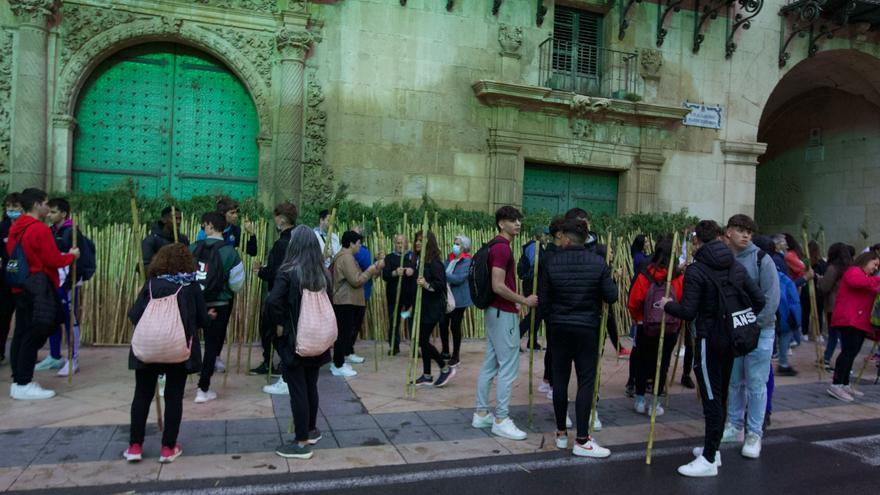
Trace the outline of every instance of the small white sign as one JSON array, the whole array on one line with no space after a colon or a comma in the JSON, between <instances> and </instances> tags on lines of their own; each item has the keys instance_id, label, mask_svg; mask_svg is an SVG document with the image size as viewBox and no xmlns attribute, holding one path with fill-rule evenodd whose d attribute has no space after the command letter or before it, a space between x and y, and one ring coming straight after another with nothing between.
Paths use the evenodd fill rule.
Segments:
<instances>
[{"instance_id":1,"label":"small white sign","mask_svg":"<svg viewBox=\"0 0 880 495\"><path fill-rule=\"evenodd\" d=\"M683 125L715 129L720 129L722 120L722 107L719 105L712 106L701 103L693 103L685 101L682 107L690 109L690 113L683 118Z\"/></svg>"}]
</instances>

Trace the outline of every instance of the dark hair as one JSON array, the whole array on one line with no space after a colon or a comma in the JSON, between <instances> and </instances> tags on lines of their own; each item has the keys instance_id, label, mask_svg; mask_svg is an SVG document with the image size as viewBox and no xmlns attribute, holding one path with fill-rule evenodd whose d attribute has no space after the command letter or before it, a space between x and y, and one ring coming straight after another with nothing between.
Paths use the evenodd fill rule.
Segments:
<instances>
[{"instance_id":1,"label":"dark hair","mask_svg":"<svg viewBox=\"0 0 880 495\"><path fill-rule=\"evenodd\" d=\"M499 223L503 220L507 220L511 221L522 220L523 216L521 212L516 208L510 205L506 205L501 207L496 210L495 217L495 222L496 228L500 229Z\"/></svg>"},{"instance_id":2,"label":"dark hair","mask_svg":"<svg viewBox=\"0 0 880 495\"><path fill-rule=\"evenodd\" d=\"M216 211L221 214L225 216L227 212L238 209L239 205L236 201L230 198L226 197L222 197L217 200L216 205Z\"/></svg>"},{"instance_id":3,"label":"dark hair","mask_svg":"<svg viewBox=\"0 0 880 495\"><path fill-rule=\"evenodd\" d=\"M588 234L586 227L580 219L567 219L561 228L562 232L571 239L572 243L580 245L583 245L586 241Z\"/></svg>"},{"instance_id":4,"label":"dark hair","mask_svg":"<svg viewBox=\"0 0 880 495\"><path fill-rule=\"evenodd\" d=\"M70 205L68 201L62 198L54 198L48 201L48 206L51 208L56 208L60 211L62 211L67 214L71 213L70 212Z\"/></svg>"},{"instance_id":5,"label":"dark hair","mask_svg":"<svg viewBox=\"0 0 880 495\"><path fill-rule=\"evenodd\" d=\"M879 243L872 245L870 248L871 251L874 251L880 253L880 243Z\"/></svg>"},{"instance_id":6,"label":"dark hair","mask_svg":"<svg viewBox=\"0 0 880 495\"><path fill-rule=\"evenodd\" d=\"M162 275L175 275L179 273L193 273L197 269L195 260L192 254L187 247L180 243L173 243L164 246L154 255L148 269L148 277L153 278Z\"/></svg>"},{"instance_id":7,"label":"dark hair","mask_svg":"<svg viewBox=\"0 0 880 495\"><path fill-rule=\"evenodd\" d=\"M589 221L588 213L584 209L577 207L569 209L565 214L564 217L568 220L574 219L583 220Z\"/></svg>"},{"instance_id":8,"label":"dark hair","mask_svg":"<svg viewBox=\"0 0 880 495\"><path fill-rule=\"evenodd\" d=\"M430 229L427 233L426 241L424 243L424 255L423 259L425 263L429 263L442 260L441 254L435 234Z\"/></svg>"},{"instance_id":9,"label":"dark hair","mask_svg":"<svg viewBox=\"0 0 880 495\"><path fill-rule=\"evenodd\" d=\"M633 241L631 245L631 255L635 256L636 253L644 253L644 250L646 242L646 236L643 234L638 234Z\"/></svg>"},{"instance_id":10,"label":"dark hair","mask_svg":"<svg viewBox=\"0 0 880 495\"><path fill-rule=\"evenodd\" d=\"M858 266L859 268L863 268L871 261L876 259L880 259L880 254L872 250L869 250L858 255L853 261L852 266Z\"/></svg>"},{"instance_id":11,"label":"dark hair","mask_svg":"<svg viewBox=\"0 0 880 495\"><path fill-rule=\"evenodd\" d=\"M227 224L224 214L214 211L216 212L208 212L203 214L201 218L201 224L211 224L215 231L223 232L226 228Z\"/></svg>"},{"instance_id":12,"label":"dark hair","mask_svg":"<svg viewBox=\"0 0 880 495\"><path fill-rule=\"evenodd\" d=\"M319 211L319 220L323 220L329 216L330 215L330 211L326 209Z\"/></svg>"},{"instance_id":13,"label":"dark hair","mask_svg":"<svg viewBox=\"0 0 880 495\"><path fill-rule=\"evenodd\" d=\"M300 288L314 291L325 290L330 285L329 276L323 264L323 256L317 238L312 230L303 224L293 229L286 251L284 261L280 268L281 271L294 273L299 282Z\"/></svg>"},{"instance_id":14,"label":"dark hair","mask_svg":"<svg viewBox=\"0 0 880 495\"><path fill-rule=\"evenodd\" d=\"M801 246L797 241L791 234L787 233L783 233L789 250L793 250L799 258L804 258L804 252Z\"/></svg>"},{"instance_id":15,"label":"dark hair","mask_svg":"<svg viewBox=\"0 0 880 495\"><path fill-rule=\"evenodd\" d=\"M561 231L564 224L566 220L562 217L555 217L549 225L549 234L553 236L557 233Z\"/></svg>"},{"instance_id":16,"label":"dark hair","mask_svg":"<svg viewBox=\"0 0 880 495\"><path fill-rule=\"evenodd\" d=\"M46 200L48 196L45 191L35 188L27 188L22 191L20 195L20 203L24 212L29 212L33 210L35 205L41 203Z\"/></svg>"},{"instance_id":17,"label":"dark hair","mask_svg":"<svg viewBox=\"0 0 880 495\"><path fill-rule=\"evenodd\" d=\"M290 225L295 225L297 221L298 215L298 209L296 205L289 201L285 201L276 205L273 212L275 216L281 216L285 217Z\"/></svg>"},{"instance_id":18,"label":"dark hair","mask_svg":"<svg viewBox=\"0 0 880 495\"><path fill-rule=\"evenodd\" d=\"M703 243L708 243L718 238L721 234L721 229L717 222L713 220L702 220L695 226L694 232L697 238Z\"/></svg>"},{"instance_id":19,"label":"dark hair","mask_svg":"<svg viewBox=\"0 0 880 495\"><path fill-rule=\"evenodd\" d=\"M852 264L853 255L848 245L844 243L838 242L831 245L828 250L828 264L833 265L839 268L843 268Z\"/></svg>"},{"instance_id":20,"label":"dark hair","mask_svg":"<svg viewBox=\"0 0 880 495\"><path fill-rule=\"evenodd\" d=\"M664 239L655 243L651 263L656 268L668 269L669 263L672 256L672 240ZM674 263L673 274L673 278L679 276L678 263Z\"/></svg>"},{"instance_id":21,"label":"dark hair","mask_svg":"<svg viewBox=\"0 0 880 495\"><path fill-rule=\"evenodd\" d=\"M350 230L342 234L341 240L341 244L343 248L349 248L353 244L363 239L362 235Z\"/></svg>"},{"instance_id":22,"label":"dark hair","mask_svg":"<svg viewBox=\"0 0 880 495\"><path fill-rule=\"evenodd\" d=\"M172 206L167 206L161 210L161 218L165 218L170 217L170 216L172 212ZM178 212L181 210L177 209L175 210Z\"/></svg>"},{"instance_id":23,"label":"dark hair","mask_svg":"<svg viewBox=\"0 0 880 495\"><path fill-rule=\"evenodd\" d=\"M852 245L847 245L847 249L849 253L851 258L854 258L856 254L856 250L854 246Z\"/></svg>"},{"instance_id":24,"label":"dark hair","mask_svg":"<svg viewBox=\"0 0 880 495\"><path fill-rule=\"evenodd\" d=\"M416 244L422 240L423 238L423 233L420 229L419 231L415 232L413 238L412 245L412 249L415 254L416 251ZM424 246L422 246L421 248L420 246L418 253L421 254L421 251Z\"/></svg>"},{"instance_id":25,"label":"dark hair","mask_svg":"<svg viewBox=\"0 0 880 495\"><path fill-rule=\"evenodd\" d=\"M21 197L20 193L15 192L11 192L6 195L4 199L4 205L11 205L16 204L21 205Z\"/></svg>"},{"instance_id":26,"label":"dark hair","mask_svg":"<svg viewBox=\"0 0 880 495\"><path fill-rule=\"evenodd\" d=\"M744 214L735 214L729 218L726 228L741 228L753 233L758 231L758 227L755 221L750 217Z\"/></svg>"},{"instance_id":27,"label":"dark hair","mask_svg":"<svg viewBox=\"0 0 880 495\"><path fill-rule=\"evenodd\" d=\"M808 243L808 250L809 258L811 266L815 266L821 261L821 257L820 250L818 242L814 240L810 240Z\"/></svg>"},{"instance_id":28,"label":"dark hair","mask_svg":"<svg viewBox=\"0 0 880 495\"><path fill-rule=\"evenodd\" d=\"M766 253L771 254L775 252L775 245L771 237L764 235L757 235L752 238L753 244Z\"/></svg>"}]
</instances>

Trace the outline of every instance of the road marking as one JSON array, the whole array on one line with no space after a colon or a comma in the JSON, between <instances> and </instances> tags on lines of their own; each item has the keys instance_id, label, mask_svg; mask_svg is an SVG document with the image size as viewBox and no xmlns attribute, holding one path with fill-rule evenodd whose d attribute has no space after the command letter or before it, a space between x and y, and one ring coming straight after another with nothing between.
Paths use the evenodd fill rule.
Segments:
<instances>
[{"instance_id":1,"label":"road marking","mask_svg":"<svg viewBox=\"0 0 880 495\"><path fill-rule=\"evenodd\" d=\"M571 456L562 458L490 465L420 471L416 472L354 476L342 478L296 481L286 483L266 485L252 484L238 486L176 490L159 490L138 492L142 495L265 495L340 490L423 482L437 480L502 474L524 470L528 472L584 465L631 461L644 458L645 454L643 450L639 449L614 454L608 459L596 459ZM652 456L657 457L691 454L692 447L683 446L654 449ZM787 443L795 440L791 437L783 435L766 438L763 442L763 446Z\"/></svg>"},{"instance_id":2,"label":"road marking","mask_svg":"<svg viewBox=\"0 0 880 495\"><path fill-rule=\"evenodd\" d=\"M872 435L868 436L854 437L814 442L814 444L842 452L857 457L864 463L871 466L880 466L880 435Z\"/></svg>"}]
</instances>

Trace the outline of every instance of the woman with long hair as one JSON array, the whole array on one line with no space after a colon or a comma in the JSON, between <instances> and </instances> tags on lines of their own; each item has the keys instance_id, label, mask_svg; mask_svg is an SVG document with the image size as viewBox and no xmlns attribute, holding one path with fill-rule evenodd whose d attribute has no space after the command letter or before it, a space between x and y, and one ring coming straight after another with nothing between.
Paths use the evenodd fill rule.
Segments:
<instances>
[{"instance_id":1,"label":"woman with long hair","mask_svg":"<svg viewBox=\"0 0 880 495\"><path fill-rule=\"evenodd\" d=\"M142 457L146 423L159 376L165 374L164 400L165 408L160 463L171 463L183 453L182 448L177 442L182 415L182 404L187 374L201 372L201 357L197 328L206 328L211 317L216 316L213 312L209 315L201 288L196 281L196 262L186 246L177 243L163 246L153 258L147 274L148 278L128 314L130 320L135 326L139 323L151 299L158 299L176 295L180 315L187 341L191 343L189 360L176 363L145 363L136 357L133 350L129 353L129 369L135 370L136 383L131 409L130 446L122 455L130 462L140 461Z\"/></svg>"},{"instance_id":2,"label":"woman with long hair","mask_svg":"<svg viewBox=\"0 0 880 495\"><path fill-rule=\"evenodd\" d=\"M434 233L429 231L424 239L421 230L415 234L414 247L414 252L417 258L417 266L424 262L424 271L422 276L417 279L416 284L422 288L421 312L418 344L420 349L423 361L423 375L416 380L415 386L429 386L442 387L448 384L450 379L454 377L456 373L455 368L451 368L438 351L430 342L430 337L434 328L440 321L445 313L446 301L446 274L438 244ZM435 382L431 372L431 360L437 363L441 371Z\"/></svg>"},{"instance_id":3,"label":"woman with long hair","mask_svg":"<svg viewBox=\"0 0 880 495\"><path fill-rule=\"evenodd\" d=\"M290 400L294 420L295 442L281 446L275 451L278 455L287 458L309 459L313 455L310 446L318 443L322 436L316 425L319 400L317 386L320 367L330 361L329 349L319 356L303 357L296 354L296 337L303 291L326 292L328 299L332 285L330 273L324 266L322 253L317 238L308 226L300 225L293 230L285 255L266 303L267 313L271 323L271 328L275 329L274 346L282 361L282 375L290 391Z\"/></svg>"},{"instance_id":4,"label":"woman with long hair","mask_svg":"<svg viewBox=\"0 0 880 495\"><path fill-rule=\"evenodd\" d=\"M653 378L656 367L660 336L655 319L663 314L662 308L657 307L653 310L646 307L646 303L655 304L648 298L653 294L664 295L669 263L672 255L672 243L668 240L662 240L656 243L654 252L650 262L636 277L631 289L627 307L637 327L636 339L639 350L637 354L638 358L635 369L635 411L640 414L651 413L645 398L648 378ZM658 388L658 396L663 394L670 358L676 344L680 323L667 322L661 359L661 370L659 382L653 384ZM683 288L683 275L678 271L677 262L672 275L672 294L677 302L681 300ZM663 414L663 409L658 403L656 412L658 416Z\"/></svg>"},{"instance_id":5,"label":"woman with long hair","mask_svg":"<svg viewBox=\"0 0 880 495\"><path fill-rule=\"evenodd\" d=\"M880 265L880 255L872 250L859 255L844 273L840 281L831 322L832 327L837 328L841 344L841 351L835 363L832 386L827 391L832 396L846 402L852 402L855 398L865 395L850 386L850 374L855 360L867 335L876 339L876 329L871 325L870 318L873 304L880 287L880 276L876 275Z\"/></svg>"},{"instance_id":6,"label":"woman with long hair","mask_svg":"<svg viewBox=\"0 0 880 495\"><path fill-rule=\"evenodd\" d=\"M788 271L788 275L794 280L802 278L806 270L806 266L802 260L805 258L805 254L802 248L795 238L790 233L784 233L787 249L784 255L784 260Z\"/></svg>"},{"instance_id":7,"label":"woman with long hair","mask_svg":"<svg viewBox=\"0 0 880 495\"><path fill-rule=\"evenodd\" d=\"M638 234L634 239L631 245L631 256L633 264L633 272L636 273L641 270L643 266L649 262L649 256L645 254L646 238L645 234Z\"/></svg>"},{"instance_id":8,"label":"woman with long hair","mask_svg":"<svg viewBox=\"0 0 880 495\"><path fill-rule=\"evenodd\" d=\"M852 256L849 248L846 244L838 242L831 245L828 250L827 266L824 275L819 280L817 288L822 298L824 311L823 316L828 326L828 336L824 353L824 364L827 369L832 370L831 360L839 340L839 332L830 324L836 300L840 280L843 274L852 263Z\"/></svg>"},{"instance_id":9,"label":"woman with long hair","mask_svg":"<svg viewBox=\"0 0 880 495\"><path fill-rule=\"evenodd\" d=\"M451 252L447 258L445 266L445 272L448 284L455 300L455 309L451 312L442 316L440 327L440 334L442 346L442 357L448 360L451 367L456 367L460 360L460 350L462 335L462 321L467 308L473 305L467 281L471 259L470 251L471 247L471 239L464 235L457 235L454 240ZM452 351L450 355L449 336L450 328L452 336Z\"/></svg>"}]
</instances>

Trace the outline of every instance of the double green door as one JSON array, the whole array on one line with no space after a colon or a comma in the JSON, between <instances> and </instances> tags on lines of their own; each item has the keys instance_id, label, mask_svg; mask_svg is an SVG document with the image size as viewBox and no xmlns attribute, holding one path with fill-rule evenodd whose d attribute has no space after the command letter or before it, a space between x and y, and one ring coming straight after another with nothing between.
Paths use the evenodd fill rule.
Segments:
<instances>
[{"instance_id":1,"label":"double green door","mask_svg":"<svg viewBox=\"0 0 880 495\"><path fill-rule=\"evenodd\" d=\"M595 171L585 171L580 169L527 163L525 167L524 178L523 208L527 214L544 211L553 215L561 214L571 208L579 207L593 214L604 213L615 215L617 211L618 175L614 173Z\"/></svg>"},{"instance_id":2,"label":"double green door","mask_svg":"<svg viewBox=\"0 0 880 495\"><path fill-rule=\"evenodd\" d=\"M77 124L73 161L73 186L76 191L91 192L109 189L132 178L141 194L156 197L168 194L181 199L201 195L223 194L235 197L253 196L256 192L258 169L258 152L256 138L259 131L258 118L251 98L237 77L220 62L206 54L181 45L165 43L151 43L126 49L105 60L94 72L84 87L77 109Z\"/></svg>"}]
</instances>

